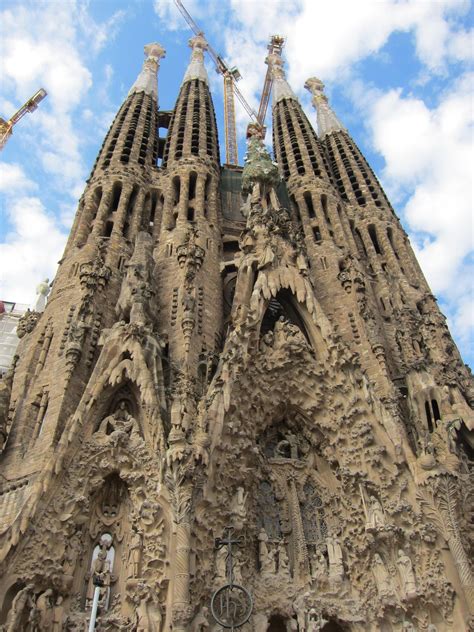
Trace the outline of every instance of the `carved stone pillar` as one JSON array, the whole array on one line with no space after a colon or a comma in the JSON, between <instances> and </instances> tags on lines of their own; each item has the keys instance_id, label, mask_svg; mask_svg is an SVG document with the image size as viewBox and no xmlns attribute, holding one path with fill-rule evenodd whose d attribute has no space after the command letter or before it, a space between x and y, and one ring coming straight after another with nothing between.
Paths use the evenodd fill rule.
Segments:
<instances>
[{"instance_id":1,"label":"carved stone pillar","mask_svg":"<svg viewBox=\"0 0 474 632\"><path fill-rule=\"evenodd\" d=\"M110 204L112 199L112 188L105 192L104 192L99 206L96 218L94 222L92 233L95 236L100 236L102 232L104 223L109 213Z\"/></svg>"}]
</instances>

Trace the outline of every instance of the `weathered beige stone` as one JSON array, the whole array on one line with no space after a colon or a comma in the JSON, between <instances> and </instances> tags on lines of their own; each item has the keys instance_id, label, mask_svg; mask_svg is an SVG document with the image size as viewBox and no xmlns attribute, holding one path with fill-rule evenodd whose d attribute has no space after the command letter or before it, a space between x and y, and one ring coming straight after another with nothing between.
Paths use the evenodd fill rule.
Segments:
<instances>
[{"instance_id":1,"label":"weathered beige stone","mask_svg":"<svg viewBox=\"0 0 474 632\"><path fill-rule=\"evenodd\" d=\"M84 630L89 620L96 582L100 579L98 631L219 631L211 609L211 596L231 579L227 548L215 544L225 533L239 541L232 554L235 612L246 612L246 589L254 604L242 631L467 631L474 600L468 525L470 468L468 444L473 424L474 387L404 233L378 182L358 148L332 112L317 79L308 83L323 111L324 132L318 139L286 80L281 60L268 58L279 86L272 116L277 165L271 161L257 128L250 128L243 199L239 189L219 191L225 180L240 179L241 169L221 171L215 116L202 62L203 40L195 37L191 62L172 114L161 167L156 167L158 109L154 75L164 51L159 45L147 45L145 67L113 121L79 205L72 231L44 313L31 312L23 318L17 362L0 387L0 626L9 631ZM289 196L289 209L278 185L278 167Z\"/></svg>"}]
</instances>

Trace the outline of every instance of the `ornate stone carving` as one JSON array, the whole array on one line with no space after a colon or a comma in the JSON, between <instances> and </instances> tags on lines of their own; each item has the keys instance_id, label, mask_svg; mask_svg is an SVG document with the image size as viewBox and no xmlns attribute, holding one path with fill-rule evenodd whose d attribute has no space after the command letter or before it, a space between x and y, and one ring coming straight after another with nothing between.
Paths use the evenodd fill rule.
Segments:
<instances>
[{"instance_id":1,"label":"ornate stone carving","mask_svg":"<svg viewBox=\"0 0 474 632\"><path fill-rule=\"evenodd\" d=\"M16 331L19 339L23 338L27 334L32 332L41 316L41 312L28 309L21 317L18 322Z\"/></svg>"}]
</instances>

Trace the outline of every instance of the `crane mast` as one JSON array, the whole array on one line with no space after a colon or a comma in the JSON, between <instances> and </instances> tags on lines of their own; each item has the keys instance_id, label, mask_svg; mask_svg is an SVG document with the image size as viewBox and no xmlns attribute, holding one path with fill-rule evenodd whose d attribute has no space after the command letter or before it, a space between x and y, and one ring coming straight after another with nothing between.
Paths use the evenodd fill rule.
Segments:
<instances>
[{"instance_id":1,"label":"crane mast","mask_svg":"<svg viewBox=\"0 0 474 632\"><path fill-rule=\"evenodd\" d=\"M13 126L19 122L28 112L32 112L37 109L39 103L47 96L47 92L42 88L40 88L18 111L13 114L11 118L7 121L0 117L0 150L3 149L13 132Z\"/></svg>"},{"instance_id":2,"label":"crane mast","mask_svg":"<svg viewBox=\"0 0 474 632\"><path fill-rule=\"evenodd\" d=\"M273 82L270 66L267 70L258 113L250 106L235 83L241 79L241 75L236 67L229 67L225 61L206 40L208 47L208 52L214 62L217 72L223 76L224 90L224 120L226 155L226 165L238 165L238 149L235 110L235 96L243 106L251 121L259 125L265 132L264 124ZM204 33L198 26L180 0L175 0L176 5L191 29L195 34L204 37ZM284 38L279 35L272 35L268 46L269 54L275 53L281 55L284 44Z\"/></svg>"}]
</instances>

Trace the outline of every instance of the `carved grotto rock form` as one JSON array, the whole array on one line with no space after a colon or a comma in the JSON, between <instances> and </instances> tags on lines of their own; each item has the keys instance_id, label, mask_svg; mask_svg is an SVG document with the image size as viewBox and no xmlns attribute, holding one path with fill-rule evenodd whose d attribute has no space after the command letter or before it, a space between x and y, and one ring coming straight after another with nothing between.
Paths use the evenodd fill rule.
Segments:
<instances>
[{"instance_id":1,"label":"carved grotto rock form","mask_svg":"<svg viewBox=\"0 0 474 632\"><path fill-rule=\"evenodd\" d=\"M97 629L167 632L218 630L210 609L212 595L229 581L226 551L214 545L229 526L241 544L233 557L233 578L252 595L252 612L243 632L420 630L446 632L469 629L474 599L469 522L474 391L471 374L463 364L403 230L370 166L332 109L319 79L306 82L319 118L317 135L286 79L282 57L274 52L266 59L273 77L273 158L265 145L261 126L250 125L245 167L220 165L217 127L204 59L207 43L201 34L190 39L191 58L172 112L158 110L157 72L165 51L156 43L146 45L144 65L108 131L79 205L72 230L43 314L29 312L20 323L19 359L0 385L0 627L11 632L84 630L89 620L95 580L101 580ZM166 128L166 138L159 139L155 130Z\"/></svg>"}]
</instances>

